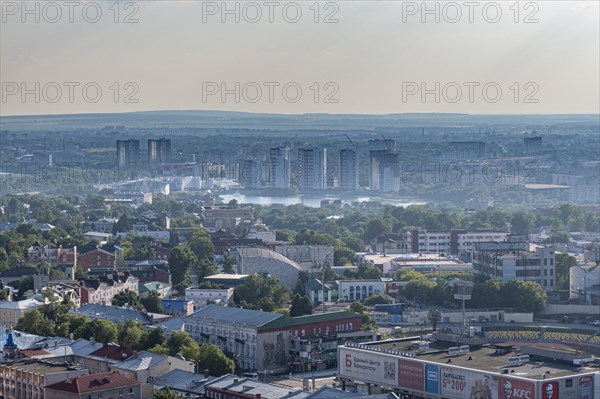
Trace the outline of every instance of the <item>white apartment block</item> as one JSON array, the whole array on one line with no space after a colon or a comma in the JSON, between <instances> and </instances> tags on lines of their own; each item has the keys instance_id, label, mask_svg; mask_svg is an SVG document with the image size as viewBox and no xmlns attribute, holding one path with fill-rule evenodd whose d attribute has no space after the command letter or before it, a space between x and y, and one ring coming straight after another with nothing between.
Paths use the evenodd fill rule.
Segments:
<instances>
[{"instance_id":1,"label":"white apartment block","mask_svg":"<svg viewBox=\"0 0 600 399\"><path fill-rule=\"evenodd\" d=\"M344 299L349 301L362 300L370 296L380 294L385 294L385 282L378 280L340 280L336 282L338 286L338 294L340 299L344 298Z\"/></svg>"},{"instance_id":2,"label":"white apartment block","mask_svg":"<svg viewBox=\"0 0 600 399\"><path fill-rule=\"evenodd\" d=\"M217 304L223 305L227 305L233 296L234 292L234 288L218 289L207 289L189 288L185 288L185 300L189 301L190 300L194 302L195 309L200 309L208 304L208 301L212 301Z\"/></svg>"},{"instance_id":3,"label":"white apartment block","mask_svg":"<svg viewBox=\"0 0 600 399\"><path fill-rule=\"evenodd\" d=\"M414 229L407 232L407 242L413 253L443 253L457 255L473 248L474 244L481 242L501 242L506 240L510 233L497 231L471 231L461 230L441 231L427 231L424 229Z\"/></svg>"}]
</instances>

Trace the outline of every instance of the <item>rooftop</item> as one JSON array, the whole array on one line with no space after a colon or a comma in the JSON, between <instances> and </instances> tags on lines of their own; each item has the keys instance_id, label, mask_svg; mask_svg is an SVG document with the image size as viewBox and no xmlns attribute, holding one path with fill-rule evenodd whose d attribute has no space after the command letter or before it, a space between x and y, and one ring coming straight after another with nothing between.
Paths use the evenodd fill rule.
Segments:
<instances>
[{"instance_id":1,"label":"rooftop","mask_svg":"<svg viewBox=\"0 0 600 399\"><path fill-rule=\"evenodd\" d=\"M149 369L159 363L167 357L155 354L145 351L141 351L136 355L121 363L112 366L123 370L136 371Z\"/></svg>"},{"instance_id":2,"label":"rooftop","mask_svg":"<svg viewBox=\"0 0 600 399\"><path fill-rule=\"evenodd\" d=\"M130 319L134 319L143 324L150 324L152 321L151 317L141 312L134 309L129 309L97 304L87 304L72 313L75 313L88 316L93 319L96 318L107 319L114 323L121 322Z\"/></svg>"},{"instance_id":3,"label":"rooftop","mask_svg":"<svg viewBox=\"0 0 600 399\"><path fill-rule=\"evenodd\" d=\"M153 383L154 385L160 387L164 387L168 386L170 389L175 390L202 395L204 394L204 385L216 378L211 376L205 377L204 375L178 369L175 369L157 379Z\"/></svg>"},{"instance_id":4,"label":"rooftop","mask_svg":"<svg viewBox=\"0 0 600 399\"><path fill-rule=\"evenodd\" d=\"M46 390L67 392L74 393L85 393L89 392L102 391L110 389L140 385L142 384L135 380L126 377L114 371L112 372L100 373L76 377L68 379L62 382L46 386Z\"/></svg>"},{"instance_id":5,"label":"rooftop","mask_svg":"<svg viewBox=\"0 0 600 399\"><path fill-rule=\"evenodd\" d=\"M12 368L45 375L63 373L69 371L77 370L78 368L73 364L69 362L59 361L42 360L34 359L36 360L28 359L4 364L4 365Z\"/></svg>"},{"instance_id":6,"label":"rooftop","mask_svg":"<svg viewBox=\"0 0 600 399\"><path fill-rule=\"evenodd\" d=\"M394 340L380 341L367 346L381 350L390 349L406 352L411 352L416 355L416 359L438 363L442 365L449 365L470 368L493 373L501 374L503 369L508 369L511 375L538 380L544 379L547 374L552 378L593 371L598 369L576 366L571 363L554 361L548 357L539 361L533 361L517 366L509 366L508 358L526 354L526 350L522 352L520 348L516 347L511 352L504 354L497 354L495 346L491 345L486 345L479 347L471 346L468 353L450 356L448 352L449 347L455 345L441 342L430 342L429 349L421 352L417 350L420 339L413 339L404 341ZM549 344L549 349L557 344Z\"/></svg>"},{"instance_id":7,"label":"rooftop","mask_svg":"<svg viewBox=\"0 0 600 399\"><path fill-rule=\"evenodd\" d=\"M245 279L249 277L249 275L241 274L234 274L221 273L217 274L205 277L205 279L209 279L209 280L213 279L226 280L241 280Z\"/></svg>"},{"instance_id":8,"label":"rooftop","mask_svg":"<svg viewBox=\"0 0 600 399\"><path fill-rule=\"evenodd\" d=\"M260 311L214 305L208 305L202 309L187 317L189 318L196 319L205 319L217 321L222 321L227 320L228 322L248 324L253 326L260 327L283 316L282 314L271 313Z\"/></svg>"}]
</instances>

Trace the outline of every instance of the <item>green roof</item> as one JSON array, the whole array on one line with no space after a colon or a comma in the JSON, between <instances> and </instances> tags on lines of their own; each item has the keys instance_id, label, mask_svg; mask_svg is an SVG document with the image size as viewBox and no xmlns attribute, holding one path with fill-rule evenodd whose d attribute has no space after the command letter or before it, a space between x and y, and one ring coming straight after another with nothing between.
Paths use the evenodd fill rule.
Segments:
<instances>
[{"instance_id":1,"label":"green roof","mask_svg":"<svg viewBox=\"0 0 600 399\"><path fill-rule=\"evenodd\" d=\"M164 289L169 287L170 285L166 283L162 282L154 281L152 282L140 283L138 287L140 293L154 291L160 289Z\"/></svg>"}]
</instances>

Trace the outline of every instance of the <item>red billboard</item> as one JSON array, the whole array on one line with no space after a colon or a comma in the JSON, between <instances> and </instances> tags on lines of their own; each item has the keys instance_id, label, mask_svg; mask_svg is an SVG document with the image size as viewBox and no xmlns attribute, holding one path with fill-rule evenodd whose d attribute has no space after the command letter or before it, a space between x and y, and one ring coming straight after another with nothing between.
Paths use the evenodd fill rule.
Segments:
<instances>
[{"instance_id":1,"label":"red billboard","mask_svg":"<svg viewBox=\"0 0 600 399\"><path fill-rule=\"evenodd\" d=\"M498 395L499 399L535 399L535 386L532 382L524 381L516 379L501 377L499 377L498 382Z\"/></svg>"},{"instance_id":2,"label":"red billboard","mask_svg":"<svg viewBox=\"0 0 600 399\"><path fill-rule=\"evenodd\" d=\"M400 358L402 359L398 359L398 373L399 385L404 388L417 390L424 391L424 365L417 362L404 359Z\"/></svg>"},{"instance_id":3,"label":"red billboard","mask_svg":"<svg viewBox=\"0 0 600 399\"><path fill-rule=\"evenodd\" d=\"M543 384L542 385L542 398L545 399L559 399L559 386L558 382L554 381L555 382L547 382Z\"/></svg>"}]
</instances>

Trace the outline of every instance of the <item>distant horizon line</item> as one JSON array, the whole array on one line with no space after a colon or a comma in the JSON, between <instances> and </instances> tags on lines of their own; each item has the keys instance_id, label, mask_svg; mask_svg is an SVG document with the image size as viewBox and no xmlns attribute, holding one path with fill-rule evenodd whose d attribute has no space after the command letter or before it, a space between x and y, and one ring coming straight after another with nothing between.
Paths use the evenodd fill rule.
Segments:
<instances>
[{"instance_id":1,"label":"distant horizon line","mask_svg":"<svg viewBox=\"0 0 600 399\"><path fill-rule=\"evenodd\" d=\"M58 117L77 116L100 115L122 115L133 114L156 113L191 113L195 112L202 113L223 113L257 115L272 116L312 116L316 115L325 116L362 116L377 117L394 116L398 115L407 116L413 115L418 116L429 115L452 116L556 116L596 116L600 117L600 113L477 113L455 112L409 112L387 113L376 114L370 113L322 113L316 112L294 113L282 113L260 112L247 111L225 110L182 109L157 109L155 110L127 111L121 112L98 112L76 113L60 113L38 114L26 114L0 115L0 118L43 117Z\"/></svg>"}]
</instances>

